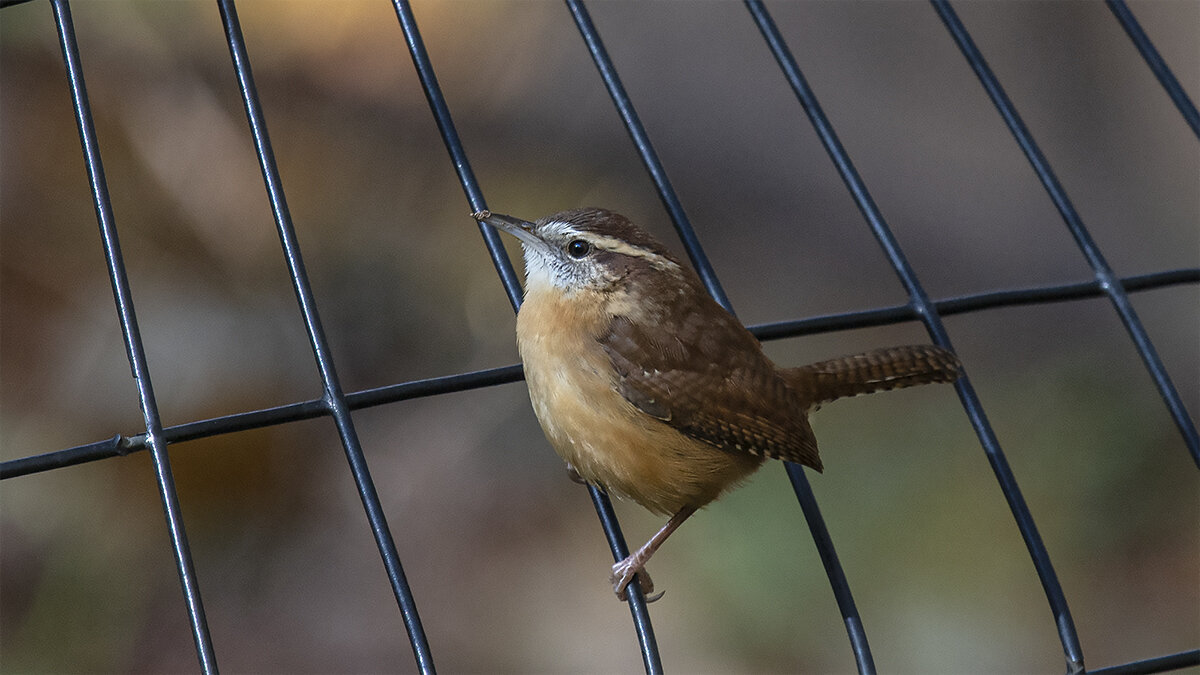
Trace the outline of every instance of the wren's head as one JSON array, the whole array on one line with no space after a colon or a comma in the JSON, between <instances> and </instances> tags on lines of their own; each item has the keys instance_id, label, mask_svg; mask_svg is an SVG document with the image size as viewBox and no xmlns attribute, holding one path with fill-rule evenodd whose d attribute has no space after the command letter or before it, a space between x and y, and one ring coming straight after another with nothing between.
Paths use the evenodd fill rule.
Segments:
<instances>
[{"instance_id":1,"label":"wren's head","mask_svg":"<svg viewBox=\"0 0 1200 675\"><path fill-rule=\"evenodd\" d=\"M680 266L662 244L622 215L598 208L585 208L557 213L532 223L508 216L484 211L472 214L477 220L514 235L522 242L526 271L526 286L531 290L553 287L564 292L586 289L599 290L610 287L637 270L679 271Z\"/></svg>"}]
</instances>

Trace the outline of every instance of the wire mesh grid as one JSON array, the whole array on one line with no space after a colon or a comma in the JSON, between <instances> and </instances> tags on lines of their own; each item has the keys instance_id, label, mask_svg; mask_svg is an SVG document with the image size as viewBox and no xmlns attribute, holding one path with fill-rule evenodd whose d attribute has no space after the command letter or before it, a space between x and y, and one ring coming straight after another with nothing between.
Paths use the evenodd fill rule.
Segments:
<instances>
[{"instance_id":1,"label":"wire mesh grid","mask_svg":"<svg viewBox=\"0 0 1200 675\"><path fill-rule=\"evenodd\" d=\"M0 475L4 480L145 450L150 455L201 669L216 672L218 647L210 634L196 569L168 452L171 444L315 418L332 418L420 671L434 671L434 656L415 602L422 589L410 587L350 411L521 380L520 365L481 369L351 392L343 389L308 276L268 132L267 116L253 77L246 41L232 0L219 0L220 19L292 286L321 382L321 398L167 426L161 421L112 206L69 4L64 0L51 2L107 266L144 423L144 431L54 452L20 457L0 463ZM966 294L937 300L930 297L805 78L784 35L763 3L749 0L744 7L828 155L905 291L908 300L899 305L754 325L751 331L765 340L911 322L919 322L933 342L952 347L943 317L1006 307L1103 297L1119 318L1194 463L1200 464L1200 442L1184 401L1133 306L1129 293L1200 283L1200 268L1190 267L1119 278L1110 267L1067 193L968 31L948 2L934 0L931 6L981 84L1052 201L1091 273L1088 281ZM1151 656L1136 661L1088 671L1072 613L1043 538L970 378L956 384L959 399L1019 530L1052 613L1043 629L1056 631L1070 672L1157 672L1200 664L1200 649ZM711 293L726 307L732 307L596 27L582 2L568 0L566 6L625 128L686 251ZM845 573L807 477L800 467L788 464L786 472L833 591L858 672L876 671L867 629L851 592L855 579ZM465 196L464 214L488 208L409 3L396 0L393 8L421 85ZM1126 31L1194 135L1200 138L1200 121L1195 108L1124 2L1111 0L1111 14ZM646 672L661 672L664 666L645 601L635 588L628 605ZM480 233L512 307L519 307L521 285L497 232L480 225ZM628 554L612 502L593 486L589 491L615 560Z\"/></svg>"}]
</instances>

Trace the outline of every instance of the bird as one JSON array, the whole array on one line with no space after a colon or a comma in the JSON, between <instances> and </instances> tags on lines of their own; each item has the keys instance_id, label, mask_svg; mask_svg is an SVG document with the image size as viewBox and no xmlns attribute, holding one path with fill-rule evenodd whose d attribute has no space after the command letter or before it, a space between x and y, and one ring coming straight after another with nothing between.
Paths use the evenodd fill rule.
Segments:
<instances>
[{"instance_id":1,"label":"bird","mask_svg":"<svg viewBox=\"0 0 1200 675\"><path fill-rule=\"evenodd\" d=\"M824 470L808 415L821 405L840 398L929 383L952 382L961 376L961 362L951 351L931 344L888 347L796 367L779 367L765 355L758 339L708 293L697 274L646 231L615 211L591 207L558 212L533 222L484 210L473 213L473 219L515 236L522 244L525 273L524 297L517 314L516 337L532 407L551 446L565 462L572 478L628 499L669 520L644 545L612 567L611 580L617 598L625 601L634 578L649 601L660 598L644 566L667 538L695 512L746 480L769 458L802 464L819 472Z\"/></svg>"}]
</instances>

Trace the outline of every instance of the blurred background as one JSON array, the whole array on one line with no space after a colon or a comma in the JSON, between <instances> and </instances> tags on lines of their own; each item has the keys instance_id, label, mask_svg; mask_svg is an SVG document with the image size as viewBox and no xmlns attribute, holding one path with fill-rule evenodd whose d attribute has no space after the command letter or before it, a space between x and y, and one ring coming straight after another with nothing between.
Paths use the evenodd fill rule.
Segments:
<instances>
[{"instance_id":1,"label":"blurred background","mask_svg":"<svg viewBox=\"0 0 1200 675\"><path fill-rule=\"evenodd\" d=\"M343 386L348 391L517 362L513 318L430 115L389 2L253 1L238 7L282 178ZM75 2L74 18L113 204L164 425L317 398L321 390L275 233L214 3ZM1196 648L1200 639L1200 504L1196 468L1108 301L1092 300L954 316L946 322L1037 521L1069 601L1091 668ZM642 668L627 610L607 584L610 556L585 490L569 481L535 421L522 383L360 410L354 416L439 668L445 672L634 672ZM756 323L904 303L906 298L741 3L594 2L591 13L741 320ZM1060 672L1063 654L1041 587L989 466L951 387L930 387L834 404L814 417L827 470L811 478L857 600L878 666L891 673ZM1054 208L932 9L922 2L774 2L768 7L931 297L1090 279L1090 272ZM413 671L412 653L332 423L322 419L173 445L171 456L219 664L229 672ZM36 1L0 13L0 460L47 452L143 429L112 300L50 8ZM1110 13L1100 2L958 2L958 9L1118 275L1200 265L1200 151L1190 131ZM148 455L142 453L4 481L0 488L0 667L7 672L167 672L195 670L197 663ZM415 13L474 169L492 209L529 218L585 204L619 209L681 250L565 7L555 2L416 2ZM769 464L747 485L690 520L649 566L665 596L652 610L665 666L678 672L851 672L855 666L828 583L781 465ZM1132 300L1195 420L1200 412L1200 290L1191 285L1136 294ZM1158 0L1130 5L1194 101L1200 94L1200 3ZM774 341L766 349L786 365L927 337L916 324ZM626 536L636 546L662 523L633 504L617 503Z\"/></svg>"}]
</instances>

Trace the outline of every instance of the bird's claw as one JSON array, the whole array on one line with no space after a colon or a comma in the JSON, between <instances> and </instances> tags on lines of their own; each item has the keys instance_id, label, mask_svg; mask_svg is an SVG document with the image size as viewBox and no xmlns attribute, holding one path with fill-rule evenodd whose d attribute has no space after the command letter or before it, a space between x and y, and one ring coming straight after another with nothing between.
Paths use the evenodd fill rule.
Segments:
<instances>
[{"instance_id":1,"label":"bird's claw","mask_svg":"<svg viewBox=\"0 0 1200 675\"><path fill-rule=\"evenodd\" d=\"M647 603L658 601L665 593L665 590L654 594L654 584L649 575L644 569L629 558L613 565L611 578L615 594L620 601L628 601L627 588L636 576L639 587L643 594Z\"/></svg>"}]
</instances>

